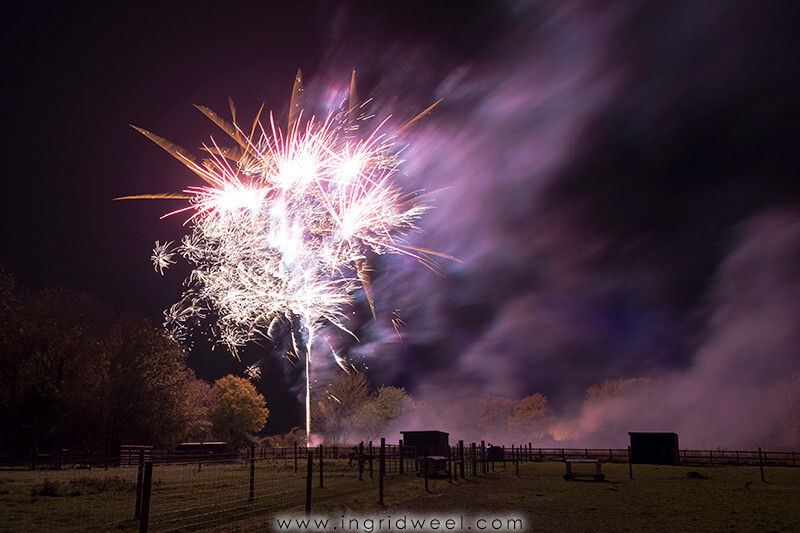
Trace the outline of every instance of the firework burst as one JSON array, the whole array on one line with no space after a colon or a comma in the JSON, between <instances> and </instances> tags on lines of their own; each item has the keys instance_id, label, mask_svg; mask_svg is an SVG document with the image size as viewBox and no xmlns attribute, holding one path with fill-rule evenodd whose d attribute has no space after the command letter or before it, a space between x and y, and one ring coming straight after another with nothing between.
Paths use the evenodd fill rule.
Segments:
<instances>
[{"instance_id":1,"label":"firework burst","mask_svg":"<svg viewBox=\"0 0 800 533\"><path fill-rule=\"evenodd\" d=\"M191 231L174 251L168 244L156 244L152 259L157 272L173 264L176 251L193 266L183 298L166 313L168 330L176 339L184 338L186 327L209 310L215 311L221 341L238 357L237 349L257 337L270 337L288 328L291 333L293 355L306 361L306 431L310 437L310 379L311 349L315 331L328 323L348 332L341 319L344 309L351 304L358 289L363 288L374 315L374 305L370 279L369 257L375 254L400 253L410 255L431 267L431 257L443 255L409 246L402 239L426 209L419 193L405 194L392 183L399 162L393 136L385 134L386 120L362 138L353 118L356 110L354 84L352 80L349 106L320 120L313 116L305 120L299 103L303 85L298 71L291 100L289 125L285 132L277 127L271 112L266 125L257 117L248 133L237 125L234 105L230 104L234 122L227 122L209 109L196 106L236 141L234 147L221 147L213 141L204 147L209 156L199 161L184 149L141 128L135 128L176 157L205 182L203 186L189 186L180 194L143 195L124 198L175 198L188 200L188 205L169 214L187 213ZM334 354L336 361L346 369L342 358ZM257 367L252 367L251 377L258 377Z\"/></svg>"}]
</instances>

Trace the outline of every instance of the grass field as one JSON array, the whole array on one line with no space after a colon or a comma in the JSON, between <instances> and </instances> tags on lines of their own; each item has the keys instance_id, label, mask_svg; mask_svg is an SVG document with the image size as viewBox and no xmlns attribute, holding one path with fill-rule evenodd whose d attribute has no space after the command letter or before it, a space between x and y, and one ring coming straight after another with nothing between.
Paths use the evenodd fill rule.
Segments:
<instances>
[{"instance_id":1,"label":"grass field","mask_svg":"<svg viewBox=\"0 0 800 533\"><path fill-rule=\"evenodd\" d=\"M313 477L312 514L340 523L341 517L466 516L470 525L477 519L513 515L524 517L526 531L800 531L800 468L776 467L766 468L766 482L761 482L758 466L675 467L634 465L634 480L629 479L628 464L603 464L605 482L563 480L564 466L561 462L521 463L518 478L512 463L503 468L498 463L494 472L449 484L446 479L429 480L429 492L424 492L424 480L412 474L390 474L385 481L385 507L379 507L377 469L372 480L366 471L363 480L341 460L325 465L324 488L319 487L318 472ZM295 473L292 465L257 463L253 499L249 499L249 464L204 465L199 472L196 465L155 465L150 523L152 531L277 531L274 515L303 516L306 480L303 472ZM42 471L0 471L0 532L117 531L138 531L138 520L134 519L137 468L115 468L84 470ZM698 472L702 477L690 477L689 472Z\"/></svg>"}]
</instances>

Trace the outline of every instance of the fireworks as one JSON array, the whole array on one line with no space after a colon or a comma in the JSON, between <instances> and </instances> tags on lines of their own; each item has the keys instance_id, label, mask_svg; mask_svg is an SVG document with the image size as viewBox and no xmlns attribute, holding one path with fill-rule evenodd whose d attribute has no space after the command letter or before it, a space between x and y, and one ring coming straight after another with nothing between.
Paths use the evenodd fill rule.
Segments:
<instances>
[{"instance_id":1,"label":"fireworks","mask_svg":"<svg viewBox=\"0 0 800 533\"><path fill-rule=\"evenodd\" d=\"M191 231L175 249L156 241L152 259L158 273L172 264L176 252L193 265L182 300L165 313L170 334L183 339L187 325L210 309L215 311L221 339L236 356L238 347L257 337L271 337L279 331L290 329L294 355L306 359L306 431L310 437L310 380L311 348L315 331L327 323L347 331L340 318L359 288L363 288L374 315L369 259L372 254L404 253L430 265L430 255L442 255L405 245L403 238L426 209L418 193L404 194L392 182L399 163L393 137L384 132L386 120L365 137L359 136L353 82L349 106L320 120L313 116L305 120L299 103L302 87L299 72L291 98L289 126L285 132L277 127L271 112L266 126L257 117L249 133L237 126L232 103L233 123L229 123L207 108L197 106L237 143L231 148L212 143L204 147L210 157L198 162L189 152L145 130L137 129L180 160L206 183L202 186L189 186L180 194L161 194L125 198L179 198L188 200L189 205L168 215L187 212ZM334 353L337 362L345 368L344 360ZM257 366L247 371L256 378Z\"/></svg>"},{"instance_id":2,"label":"fireworks","mask_svg":"<svg viewBox=\"0 0 800 533\"><path fill-rule=\"evenodd\" d=\"M176 262L173 260L174 254L170 250L171 242L161 245L157 239L155 245L151 259L154 265L154 269L158 272L163 275L163 270Z\"/></svg>"}]
</instances>

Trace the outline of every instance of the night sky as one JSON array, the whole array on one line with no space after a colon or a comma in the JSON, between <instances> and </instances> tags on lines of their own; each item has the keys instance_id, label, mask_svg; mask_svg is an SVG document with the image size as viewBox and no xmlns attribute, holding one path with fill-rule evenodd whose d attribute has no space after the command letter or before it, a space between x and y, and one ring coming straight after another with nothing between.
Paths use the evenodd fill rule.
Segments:
<instances>
[{"instance_id":1,"label":"night sky","mask_svg":"<svg viewBox=\"0 0 800 533\"><path fill-rule=\"evenodd\" d=\"M120 309L138 309L160 323L163 310L179 299L187 265L157 275L150 261L154 241L177 240L187 232L181 216L159 218L181 204L173 201L111 201L122 195L180 191L198 178L128 125L138 125L191 150L224 134L191 105L205 105L227 117L230 96L245 124L263 103L284 120L295 72L302 68L310 110L323 114L348 85L354 68L361 98L372 98L370 111L403 124L440 97L443 102L401 139L406 143L400 186L438 191L413 243L460 258L440 263L441 277L406 256L380 256L375 277L377 321L361 301L351 322L361 343L329 331L329 340L367 372L372 383L406 387L413 396L437 405L465 396L500 395L516 399L541 391L568 424L562 434L589 443L624 442L627 430L679 431L682 445L747 445L775 434L781 418L800 404L800 332L800 132L799 11L792 2L462 2L264 2L255 8L227 3L81 7L16 6L4 13L3 50L4 134L0 256L25 288L60 286L85 291ZM188 364L209 381L261 359L265 369L259 388L267 398L272 432L302 424L300 373L266 348L248 348L240 365L222 349L211 352L204 346L191 351ZM650 378L659 384L641 398L589 410L581 404L586 388L605 379ZM319 356L315 376L322 383L335 374L332 358ZM389 322L396 309L407 324L400 339Z\"/></svg>"}]
</instances>

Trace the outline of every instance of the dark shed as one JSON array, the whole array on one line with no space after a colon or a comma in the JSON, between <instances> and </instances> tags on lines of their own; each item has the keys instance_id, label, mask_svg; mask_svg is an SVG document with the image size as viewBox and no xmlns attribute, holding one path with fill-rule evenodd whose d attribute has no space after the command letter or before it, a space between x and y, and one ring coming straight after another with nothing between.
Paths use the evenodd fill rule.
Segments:
<instances>
[{"instance_id":1,"label":"dark shed","mask_svg":"<svg viewBox=\"0 0 800 533\"><path fill-rule=\"evenodd\" d=\"M676 433L664 432L629 432L631 461L634 464L679 465L679 455L678 436Z\"/></svg>"},{"instance_id":2,"label":"dark shed","mask_svg":"<svg viewBox=\"0 0 800 533\"><path fill-rule=\"evenodd\" d=\"M408 447L413 446L416 450L416 454L419 458L424 455L433 456L442 456L447 457L449 448L449 434L445 432L430 430L432 431L402 431L404 446Z\"/></svg>"}]
</instances>

